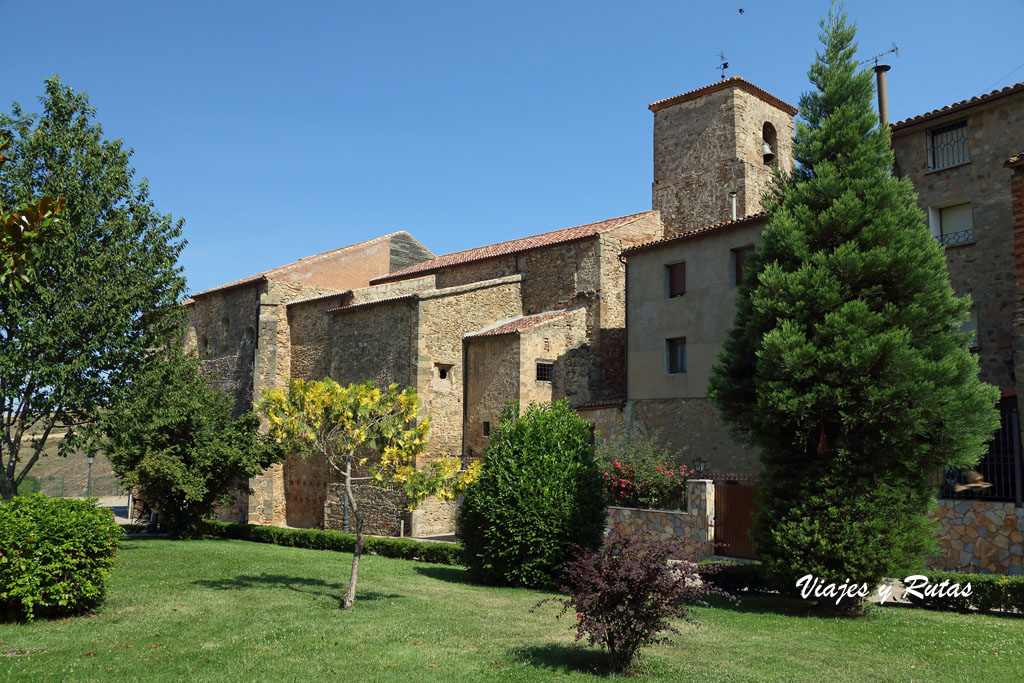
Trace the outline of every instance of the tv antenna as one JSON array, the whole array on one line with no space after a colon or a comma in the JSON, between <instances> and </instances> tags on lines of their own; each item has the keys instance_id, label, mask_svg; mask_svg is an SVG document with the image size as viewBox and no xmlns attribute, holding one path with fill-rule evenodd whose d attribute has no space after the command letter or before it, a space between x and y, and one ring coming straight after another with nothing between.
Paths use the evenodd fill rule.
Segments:
<instances>
[{"instance_id":1,"label":"tv antenna","mask_svg":"<svg viewBox=\"0 0 1024 683\"><path fill-rule=\"evenodd\" d=\"M873 57L867 59L859 63L858 66L863 66L873 62L874 66L878 66L880 59L888 54L894 54L898 59L899 53L898 47L893 41L891 49L888 50Z\"/></svg>"},{"instance_id":2,"label":"tv antenna","mask_svg":"<svg viewBox=\"0 0 1024 683\"><path fill-rule=\"evenodd\" d=\"M725 55L724 56L724 51L720 51L718 54L720 61L720 66L715 68L721 71L721 79L725 81L726 75L726 71L729 67L729 64Z\"/></svg>"}]
</instances>

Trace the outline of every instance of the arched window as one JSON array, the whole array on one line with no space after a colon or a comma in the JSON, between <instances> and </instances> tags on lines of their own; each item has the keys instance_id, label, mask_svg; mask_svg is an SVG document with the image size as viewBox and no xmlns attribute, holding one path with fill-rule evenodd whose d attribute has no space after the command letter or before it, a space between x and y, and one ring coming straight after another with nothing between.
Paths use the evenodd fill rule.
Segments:
<instances>
[{"instance_id":1,"label":"arched window","mask_svg":"<svg viewBox=\"0 0 1024 683\"><path fill-rule=\"evenodd\" d=\"M778 152L777 143L777 135L774 126L769 122L764 122L762 132L762 156L764 165L774 165L776 161Z\"/></svg>"}]
</instances>

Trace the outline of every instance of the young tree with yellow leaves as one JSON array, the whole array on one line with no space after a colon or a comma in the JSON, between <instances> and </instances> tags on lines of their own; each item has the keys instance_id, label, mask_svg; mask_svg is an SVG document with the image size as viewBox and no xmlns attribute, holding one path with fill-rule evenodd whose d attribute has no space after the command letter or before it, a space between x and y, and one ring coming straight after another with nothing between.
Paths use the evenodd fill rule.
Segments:
<instances>
[{"instance_id":1,"label":"young tree with yellow leaves","mask_svg":"<svg viewBox=\"0 0 1024 683\"><path fill-rule=\"evenodd\" d=\"M347 503L355 519L357 539L351 568L349 588L342 609L350 609L354 605L359 562L363 546L363 518L352 492L352 481L368 479L380 486L401 486L414 507L431 495L452 499L479 475L478 462L461 472L458 458L444 458L417 469L414 457L425 451L428 442L429 418L416 422L419 405L415 390L411 388L400 389L396 383L382 391L370 382L343 387L329 378L317 381L293 380L288 390L278 389L265 392L257 408L269 421L269 435L304 456L319 455L342 476ZM373 453L376 457L369 477L353 477L357 451ZM361 457L357 463L364 466L370 457Z\"/></svg>"}]
</instances>

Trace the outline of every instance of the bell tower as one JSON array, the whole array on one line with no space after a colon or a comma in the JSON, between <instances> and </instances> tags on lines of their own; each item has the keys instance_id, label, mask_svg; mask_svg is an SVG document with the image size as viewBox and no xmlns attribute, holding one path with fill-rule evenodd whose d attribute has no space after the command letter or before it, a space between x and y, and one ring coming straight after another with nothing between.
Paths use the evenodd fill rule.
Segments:
<instances>
[{"instance_id":1,"label":"bell tower","mask_svg":"<svg viewBox=\"0 0 1024 683\"><path fill-rule=\"evenodd\" d=\"M654 178L652 190L652 207L661 212L666 237L729 220L733 217L733 196L735 200L735 217L740 218L761 211L761 199L771 182L776 165L788 170L793 168L792 150L795 108L738 76L734 76L717 83L651 104L649 108L654 114Z\"/></svg>"}]
</instances>

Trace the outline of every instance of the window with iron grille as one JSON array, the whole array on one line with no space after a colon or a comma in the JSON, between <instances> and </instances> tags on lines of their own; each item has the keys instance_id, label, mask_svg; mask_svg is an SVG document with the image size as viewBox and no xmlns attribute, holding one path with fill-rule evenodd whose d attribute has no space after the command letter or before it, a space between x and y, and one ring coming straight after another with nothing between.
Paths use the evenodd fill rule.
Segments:
<instances>
[{"instance_id":1,"label":"window with iron grille","mask_svg":"<svg viewBox=\"0 0 1024 683\"><path fill-rule=\"evenodd\" d=\"M988 445L988 450L973 469L963 471L947 470L939 475L939 497L946 499L959 499L1013 502L1018 506L1024 503L1024 457L1021 449L1019 420L1015 396L1001 399L999 406L1000 414L1000 427Z\"/></svg>"},{"instance_id":2,"label":"window with iron grille","mask_svg":"<svg viewBox=\"0 0 1024 683\"><path fill-rule=\"evenodd\" d=\"M680 374L686 372L686 337L666 339L666 367L668 374Z\"/></svg>"},{"instance_id":3,"label":"window with iron grille","mask_svg":"<svg viewBox=\"0 0 1024 683\"><path fill-rule=\"evenodd\" d=\"M553 379L553 363L547 362L536 362L536 381L551 382Z\"/></svg>"},{"instance_id":4,"label":"window with iron grille","mask_svg":"<svg viewBox=\"0 0 1024 683\"><path fill-rule=\"evenodd\" d=\"M686 291L686 276L685 263L679 263L666 266L667 286L667 297L672 298L685 295Z\"/></svg>"},{"instance_id":5,"label":"window with iron grille","mask_svg":"<svg viewBox=\"0 0 1024 683\"><path fill-rule=\"evenodd\" d=\"M969 161L967 127L967 121L964 119L930 129L927 134L927 143L928 165L929 170L936 170L958 165Z\"/></svg>"},{"instance_id":6,"label":"window with iron grille","mask_svg":"<svg viewBox=\"0 0 1024 683\"><path fill-rule=\"evenodd\" d=\"M931 207L929 211L929 220L932 233L936 240L945 246L951 246L974 243L975 239L973 228L973 211L971 202L963 202L939 207Z\"/></svg>"}]
</instances>

